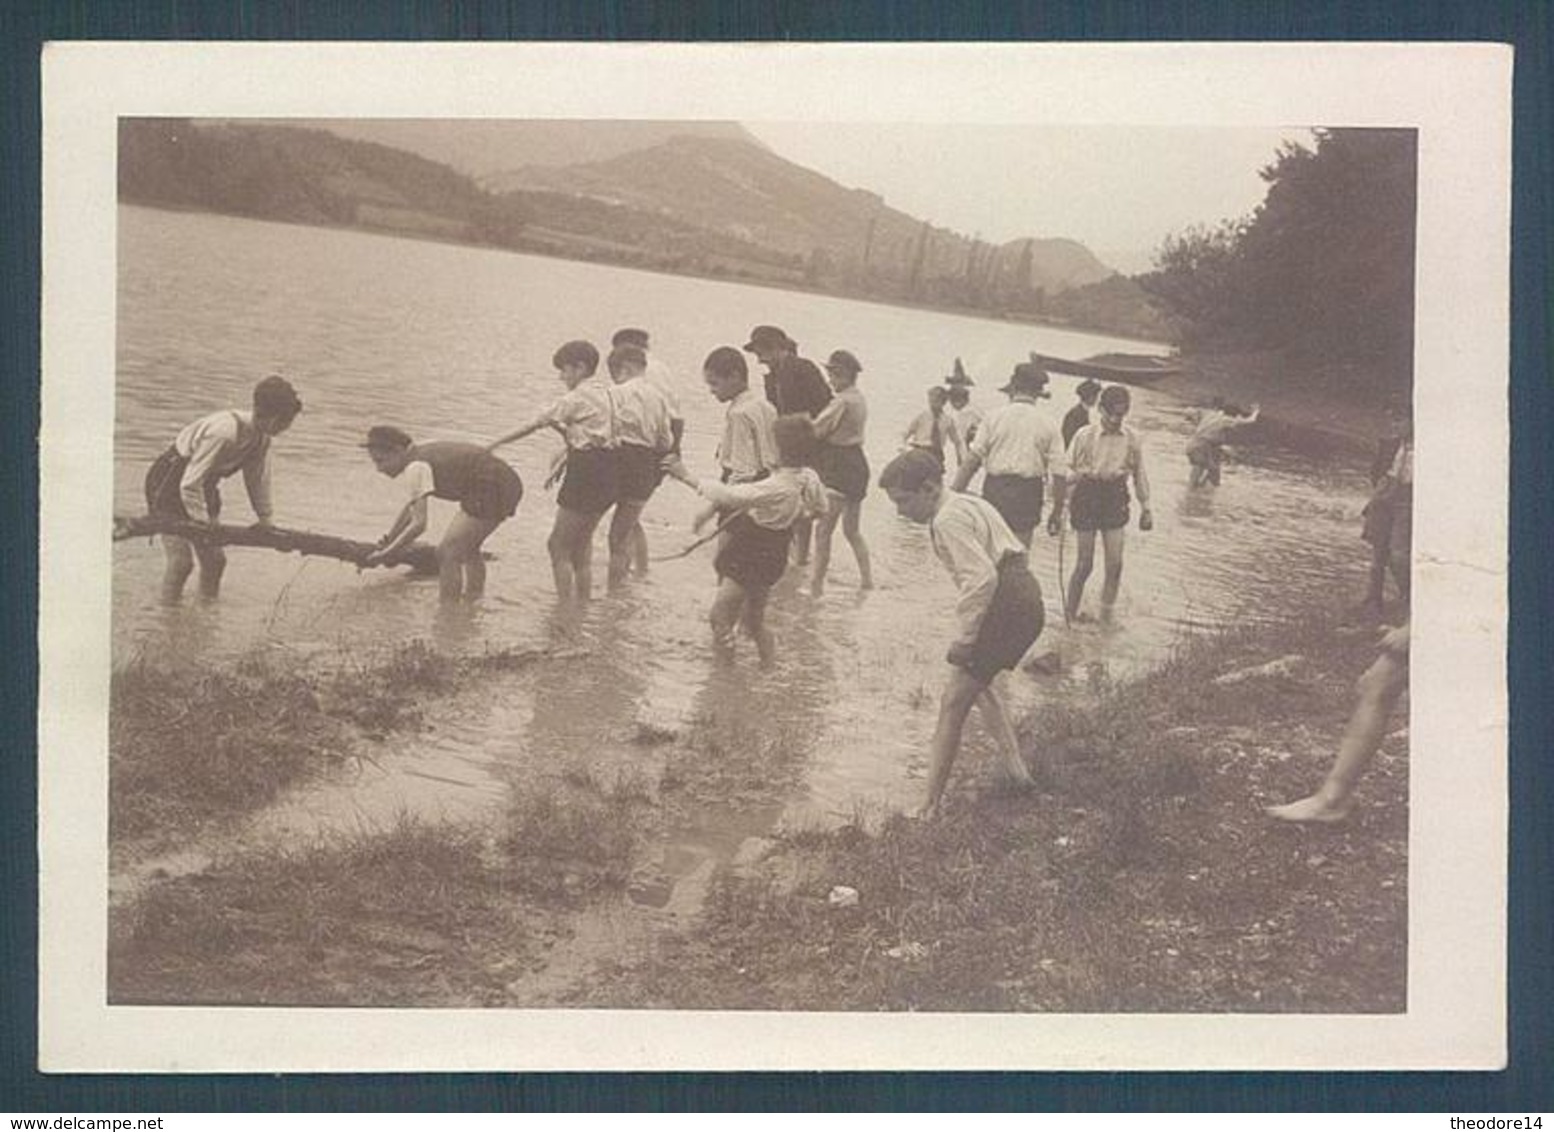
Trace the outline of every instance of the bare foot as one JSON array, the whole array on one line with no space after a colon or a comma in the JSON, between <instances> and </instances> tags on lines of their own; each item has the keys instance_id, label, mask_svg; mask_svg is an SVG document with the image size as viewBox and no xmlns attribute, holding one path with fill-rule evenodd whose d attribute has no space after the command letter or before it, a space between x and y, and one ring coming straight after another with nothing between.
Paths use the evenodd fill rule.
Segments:
<instances>
[{"instance_id":1,"label":"bare foot","mask_svg":"<svg viewBox=\"0 0 1554 1132\"><path fill-rule=\"evenodd\" d=\"M1314 795L1286 805L1265 807L1265 812L1271 817L1282 821L1302 823L1335 824L1344 821L1350 814L1352 807L1350 803L1334 803L1319 794Z\"/></svg>"}]
</instances>

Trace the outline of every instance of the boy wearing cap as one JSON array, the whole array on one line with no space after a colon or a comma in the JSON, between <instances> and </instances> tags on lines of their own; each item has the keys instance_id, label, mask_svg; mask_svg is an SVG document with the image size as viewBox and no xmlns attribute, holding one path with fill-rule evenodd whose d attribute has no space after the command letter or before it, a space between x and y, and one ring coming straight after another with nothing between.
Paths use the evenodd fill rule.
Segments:
<instances>
[{"instance_id":1,"label":"boy wearing cap","mask_svg":"<svg viewBox=\"0 0 1554 1132\"><path fill-rule=\"evenodd\" d=\"M948 395L948 407L946 411L966 445L973 441L984 417L981 411L970 404L970 389L974 382L965 371L960 358L954 360L952 374L944 380Z\"/></svg>"},{"instance_id":2,"label":"boy wearing cap","mask_svg":"<svg viewBox=\"0 0 1554 1132\"><path fill-rule=\"evenodd\" d=\"M1075 435L1068 451L1071 491L1069 508L1072 525L1078 533L1078 558L1065 595L1066 616L1079 620L1079 605L1093 565L1096 536L1100 532L1105 553L1105 576L1101 598L1101 621L1110 622L1120 585L1129 512L1128 480L1131 476L1140 506L1139 530L1152 530L1149 483L1144 467L1141 437L1123 421L1132 404L1129 391L1121 385L1111 385L1099 394L1099 422L1082 427Z\"/></svg>"},{"instance_id":3,"label":"boy wearing cap","mask_svg":"<svg viewBox=\"0 0 1554 1132\"><path fill-rule=\"evenodd\" d=\"M871 559L860 529L861 505L867 491L870 473L863 446L868 407L856 384L862 366L851 352L839 349L831 353L825 366L835 396L814 419L813 428L816 441L815 468L827 491L828 507L818 522L815 540L815 557L811 583L812 596L823 595L835 528L840 517L844 534L857 562L862 590L872 589Z\"/></svg>"},{"instance_id":4,"label":"boy wearing cap","mask_svg":"<svg viewBox=\"0 0 1554 1132\"><path fill-rule=\"evenodd\" d=\"M440 598L447 603L481 598L487 577L481 546L494 529L515 513L524 490L516 472L476 443L434 442L416 445L409 434L393 426L378 425L369 429L365 449L378 471L389 478L402 479L409 499L367 560L371 563L388 557L413 542L426 530L428 496L460 503L460 511L450 521L437 550Z\"/></svg>"},{"instance_id":5,"label":"boy wearing cap","mask_svg":"<svg viewBox=\"0 0 1554 1132\"><path fill-rule=\"evenodd\" d=\"M957 471L952 490L962 493L980 468L986 468L982 496L995 507L1019 540L1028 548L1034 529L1041 519L1046 478L1052 478L1053 506L1047 529L1053 534L1058 533L1064 503L1067 466L1061 435L1036 403L1044 395L1048 377L1036 363L1020 363L1015 367L1009 382L1000 390L1010 397L1009 403L988 415L963 465Z\"/></svg>"},{"instance_id":6,"label":"boy wearing cap","mask_svg":"<svg viewBox=\"0 0 1554 1132\"><path fill-rule=\"evenodd\" d=\"M661 459L673 451L677 442L672 429L670 405L658 388L645 380L646 356L640 346L624 345L613 348L606 362L613 384L620 489L608 533L609 554L608 580L612 589L624 582L630 568L633 541L640 536L646 542L640 526L640 514L661 480Z\"/></svg>"},{"instance_id":7,"label":"boy wearing cap","mask_svg":"<svg viewBox=\"0 0 1554 1132\"><path fill-rule=\"evenodd\" d=\"M143 485L149 514L213 525L221 512L220 481L240 471L258 524L269 525L272 516L270 440L288 429L303 407L291 383L274 374L259 382L252 392L252 411L228 410L208 415L186 426L149 469ZM216 597L227 560L221 547L164 535L165 568L162 589L163 602L176 603L198 560L201 596Z\"/></svg>"},{"instance_id":8,"label":"boy wearing cap","mask_svg":"<svg viewBox=\"0 0 1554 1132\"><path fill-rule=\"evenodd\" d=\"M761 325L753 328L744 349L755 356L765 369L765 394L779 416L802 412L812 420L832 398L831 390L815 363L798 355L798 345L780 327ZM800 565L808 564L811 539L811 521L803 517L795 527L795 562Z\"/></svg>"},{"instance_id":9,"label":"boy wearing cap","mask_svg":"<svg viewBox=\"0 0 1554 1132\"><path fill-rule=\"evenodd\" d=\"M591 562L593 534L603 514L617 501L619 489L614 400L610 385L597 375L599 351L588 341L573 340L558 348L552 362L567 391L535 419L488 445L488 451L548 427L560 430L566 443L567 455L555 522L547 544L558 596L564 604L589 600L592 590Z\"/></svg>"},{"instance_id":10,"label":"boy wearing cap","mask_svg":"<svg viewBox=\"0 0 1554 1132\"><path fill-rule=\"evenodd\" d=\"M1071 445L1074 435L1081 429L1092 423L1095 418L1095 407L1102 388L1101 384L1093 379L1085 378L1076 389L1078 404L1070 408L1062 420L1061 433L1065 448Z\"/></svg>"},{"instance_id":11,"label":"boy wearing cap","mask_svg":"<svg viewBox=\"0 0 1554 1132\"><path fill-rule=\"evenodd\" d=\"M1027 551L987 500L943 488L943 469L927 451L912 450L897 456L883 471L880 483L902 517L928 526L934 551L954 580L960 593L956 604L957 634L946 655L952 674L943 695L933 740L927 799L918 816L931 817L938 811L971 706L977 705L1000 750L1007 773L1022 786L1032 783L995 684L998 674L1015 666L1041 633L1045 618L1040 588L1028 569Z\"/></svg>"}]
</instances>

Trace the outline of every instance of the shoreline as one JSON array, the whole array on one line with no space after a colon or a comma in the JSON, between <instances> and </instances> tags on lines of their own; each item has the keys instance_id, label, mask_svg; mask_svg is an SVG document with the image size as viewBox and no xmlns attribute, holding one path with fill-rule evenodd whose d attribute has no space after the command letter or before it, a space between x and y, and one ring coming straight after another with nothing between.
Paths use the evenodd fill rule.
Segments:
<instances>
[{"instance_id":1,"label":"shoreline","mask_svg":"<svg viewBox=\"0 0 1554 1132\"><path fill-rule=\"evenodd\" d=\"M763 288L895 308L946 314L1000 323L1032 326L1046 329L1096 335L1132 345L1149 346L1165 352L1171 348L1170 342L1142 338L1104 328L1065 322L1048 322L1032 317L1006 317L990 310L950 306L867 294L856 294L757 277L721 275L626 263L580 255L566 255L534 249L518 248L430 233L359 224L322 223L217 211L198 207L120 200L118 205L164 212L211 216L296 227L348 232L530 257L594 265L617 270Z\"/></svg>"},{"instance_id":2,"label":"shoreline","mask_svg":"<svg viewBox=\"0 0 1554 1132\"><path fill-rule=\"evenodd\" d=\"M1190 638L1164 668L1100 690L1085 708L1040 707L1018 727L1041 789L1020 795L1000 785L980 736L961 754L942 819L749 837L721 862L705 861L678 893L662 862L666 832L731 790L772 789L772 754L755 732L640 734L633 762L615 773L570 767L551 780L518 784L495 826L416 821L269 851L234 837L193 874L149 876L110 913L110 997L112 1002L908 1010L1131 1011L1401 1011L1406 977L1407 740L1391 737L1361 791L1362 810L1347 826L1319 829L1278 826L1259 805L1303 796L1318 784L1375 643L1371 631L1292 612L1288 623ZM452 673L433 655L396 660L411 710L430 709ZM1297 652L1295 668L1222 688L1214 678ZM833 907L828 895L839 884L860 893L857 906ZM375 677L371 696L349 702L348 720L380 701ZM1318 978L1337 947L1346 976ZM512 657L473 678L541 659ZM656 886L668 904L638 897ZM116 748L114 786L126 769ZM305 736L317 723L298 710Z\"/></svg>"}]
</instances>

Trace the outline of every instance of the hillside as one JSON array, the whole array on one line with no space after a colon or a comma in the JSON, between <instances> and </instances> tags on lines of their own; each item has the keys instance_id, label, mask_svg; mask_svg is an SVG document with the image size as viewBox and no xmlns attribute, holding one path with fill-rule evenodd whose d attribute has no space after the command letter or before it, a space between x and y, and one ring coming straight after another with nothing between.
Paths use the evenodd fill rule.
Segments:
<instances>
[{"instance_id":1,"label":"hillside","mask_svg":"<svg viewBox=\"0 0 1554 1132\"><path fill-rule=\"evenodd\" d=\"M288 125L325 130L343 138L393 147L448 166L478 181L521 166L544 166L603 161L633 151L650 148L678 135L737 140L756 146L763 144L736 122L584 120L390 119L319 119L289 121Z\"/></svg>"},{"instance_id":2,"label":"hillside","mask_svg":"<svg viewBox=\"0 0 1554 1132\"><path fill-rule=\"evenodd\" d=\"M975 275L986 271L1007 292L1055 292L1100 281L1114 274L1080 243L1061 239L1027 239L992 248L889 207L877 193L849 188L743 139L680 135L653 146L600 161L582 161L563 166L531 165L480 179L492 191L545 190L614 203L709 227L723 234L817 261L812 273L833 276L843 285L895 285L900 293L927 298L948 298L954 288L976 287Z\"/></svg>"},{"instance_id":3,"label":"hillside","mask_svg":"<svg viewBox=\"0 0 1554 1132\"><path fill-rule=\"evenodd\" d=\"M337 225L659 270L1069 324L1135 336L1151 331L1157 321L1146 297L1072 240L1028 238L997 246L932 225L888 206L878 194L842 186L738 136L674 136L643 149L563 167L533 165L478 180L418 153L295 123L125 118L119 126L119 195L125 203L195 209L297 223ZM387 123L406 128L434 123Z\"/></svg>"}]
</instances>

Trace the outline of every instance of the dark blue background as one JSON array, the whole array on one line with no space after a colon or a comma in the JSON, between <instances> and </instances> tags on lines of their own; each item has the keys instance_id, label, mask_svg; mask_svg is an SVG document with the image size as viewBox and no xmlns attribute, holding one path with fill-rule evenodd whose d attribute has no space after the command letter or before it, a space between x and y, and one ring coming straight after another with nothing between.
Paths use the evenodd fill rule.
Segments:
<instances>
[{"instance_id":1,"label":"dark blue background","mask_svg":"<svg viewBox=\"0 0 1554 1132\"><path fill-rule=\"evenodd\" d=\"M105 0L51 3L0 0L0 363L0 595L0 639L7 649L0 689L6 780L0 795L0 1111L143 1113L190 1111L633 1109L654 1110L1221 1110L1546 1111L1554 1109L1554 1012L1549 743L1550 633L1550 258L1551 24L1548 4L1455 0L1220 3L1161 0L938 3L934 0L681 2L522 3L517 0L353 3L270 0ZM1510 42L1516 45L1511 526L1511 747L1510 1068L1502 1073L1272 1074L529 1074L306 1076L43 1076L36 1074L36 591L40 145L39 50L49 39L600 40L1409 40Z\"/></svg>"}]
</instances>

